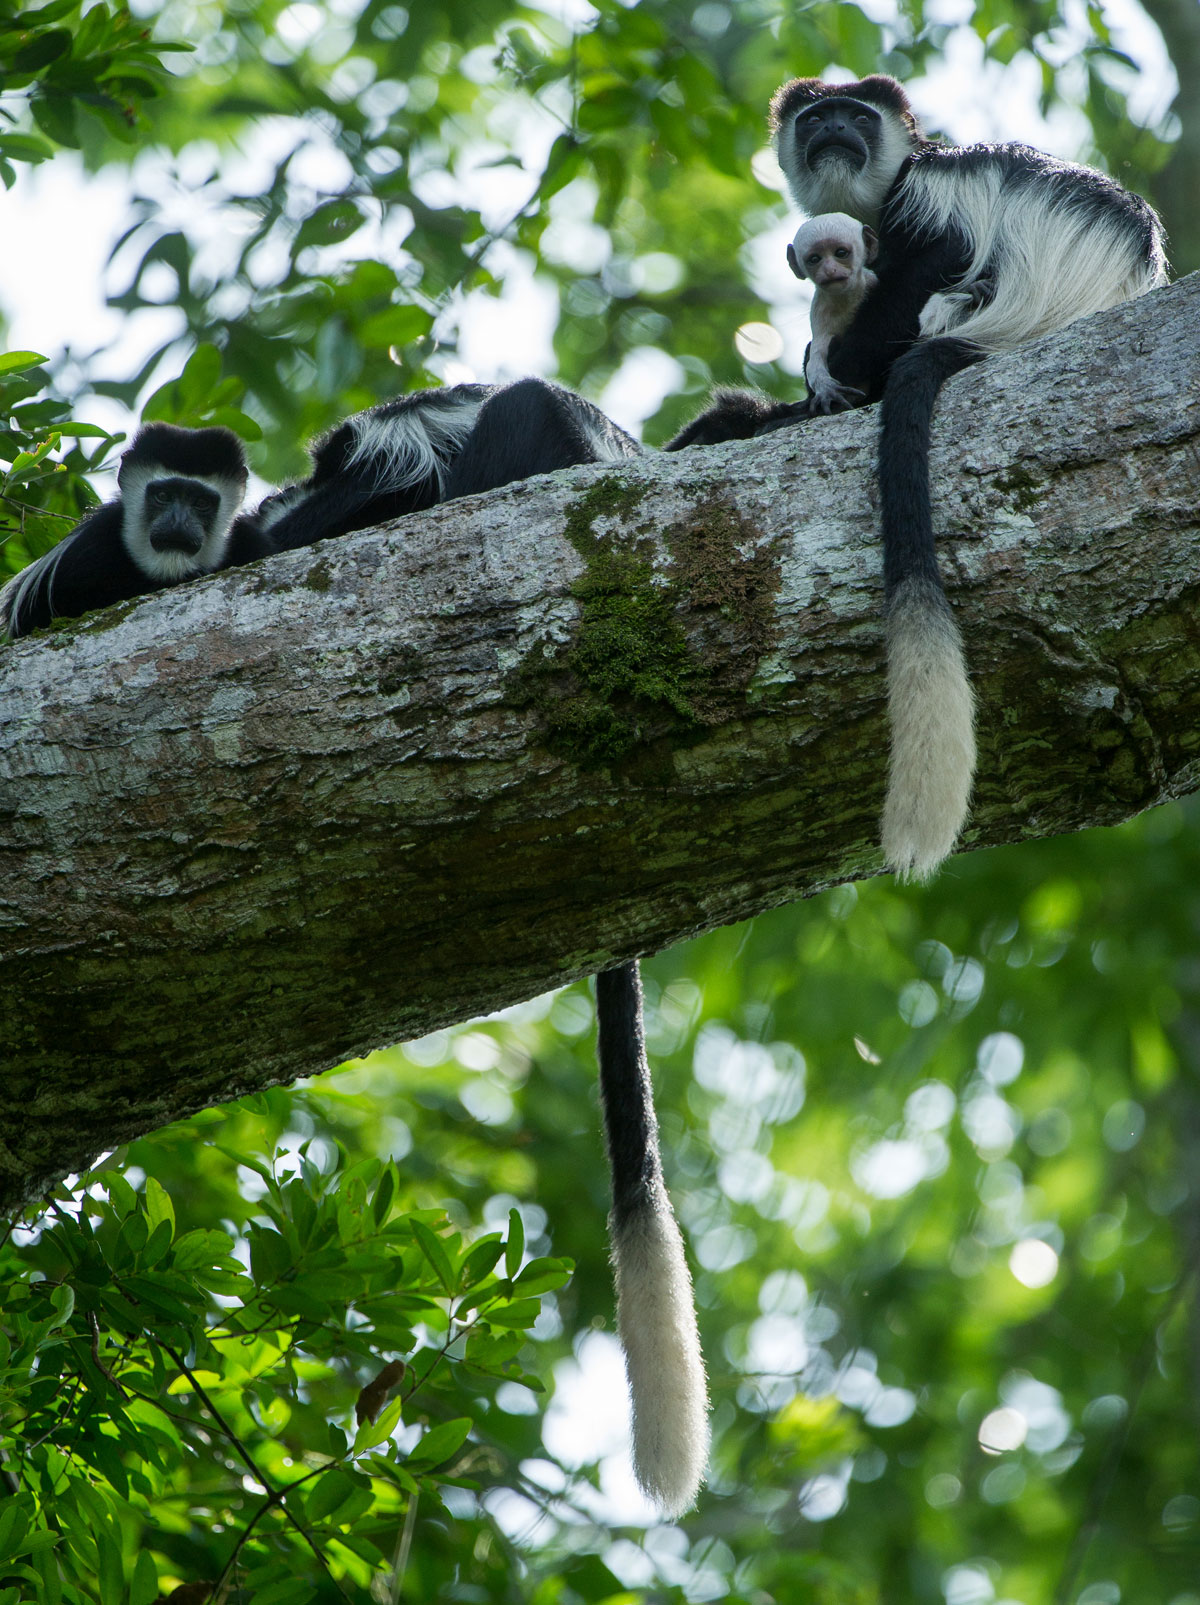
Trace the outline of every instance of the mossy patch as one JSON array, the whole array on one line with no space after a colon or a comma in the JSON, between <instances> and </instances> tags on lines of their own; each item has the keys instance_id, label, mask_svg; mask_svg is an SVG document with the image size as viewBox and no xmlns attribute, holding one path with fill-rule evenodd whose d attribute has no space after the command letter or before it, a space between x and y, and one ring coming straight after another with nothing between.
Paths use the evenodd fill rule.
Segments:
<instances>
[{"instance_id":1,"label":"mossy patch","mask_svg":"<svg viewBox=\"0 0 1200 1605\"><path fill-rule=\"evenodd\" d=\"M1021 512L1027 512L1038 505L1045 492L1045 482L1022 465L1015 465L1006 472L996 476L995 485L1000 492L1010 497L1016 509Z\"/></svg>"},{"instance_id":2,"label":"mossy patch","mask_svg":"<svg viewBox=\"0 0 1200 1605\"><path fill-rule=\"evenodd\" d=\"M55 618L29 634L28 639L37 639L56 646L64 646L72 639L84 634L102 634L114 628L150 593L145 594L76 616Z\"/></svg>"},{"instance_id":3,"label":"mossy patch","mask_svg":"<svg viewBox=\"0 0 1200 1605\"><path fill-rule=\"evenodd\" d=\"M301 583L306 588L314 592L323 593L330 590L332 583L332 570L328 559L322 557L312 564L306 573Z\"/></svg>"},{"instance_id":4,"label":"mossy patch","mask_svg":"<svg viewBox=\"0 0 1200 1605\"><path fill-rule=\"evenodd\" d=\"M564 532L587 566L571 589L581 605L579 619L568 644L534 647L510 675L509 692L516 703L538 707L548 748L585 768L636 764L657 775L670 768L670 751L702 740L706 729L744 707L760 656L775 643L772 599L780 581L777 554L752 540L754 532L728 503L714 495L699 516L666 530L661 545L637 515L647 487L607 474L584 491L569 511Z\"/></svg>"}]
</instances>

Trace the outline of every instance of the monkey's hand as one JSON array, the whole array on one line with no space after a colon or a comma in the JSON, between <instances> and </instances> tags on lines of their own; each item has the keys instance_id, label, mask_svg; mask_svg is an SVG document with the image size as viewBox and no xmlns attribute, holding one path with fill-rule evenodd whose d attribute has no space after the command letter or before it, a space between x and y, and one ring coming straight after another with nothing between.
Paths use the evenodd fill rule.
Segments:
<instances>
[{"instance_id":1,"label":"monkey's hand","mask_svg":"<svg viewBox=\"0 0 1200 1605\"><path fill-rule=\"evenodd\" d=\"M816 388L810 395L808 402L812 409L812 416L827 415L855 408L863 404L865 400L865 391L855 387L841 384L830 379L824 385Z\"/></svg>"},{"instance_id":2,"label":"monkey's hand","mask_svg":"<svg viewBox=\"0 0 1200 1605\"><path fill-rule=\"evenodd\" d=\"M827 379L823 385L810 385L810 394L801 401L780 407L777 414L759 426L754 433L760 435L793 423L846 411L862 405L866 397L863 391Z\"/></svg>"}]
</instances>

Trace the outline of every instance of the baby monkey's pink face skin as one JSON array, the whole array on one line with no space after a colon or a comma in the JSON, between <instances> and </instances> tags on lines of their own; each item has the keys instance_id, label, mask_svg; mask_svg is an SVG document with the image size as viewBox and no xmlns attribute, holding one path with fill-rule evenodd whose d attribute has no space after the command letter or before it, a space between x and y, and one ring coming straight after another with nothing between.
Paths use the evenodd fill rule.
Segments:
<instances>
[{"instance_id":1,"label":"baby monkey's pink face skin","mask_svg":"<svg viewBox=\"0 0 1200 1605\"><path fill-rule=\"evenodd\" d=\"M818 216L801 227L787 251L789 266L798 278L812 280L819 288L836 289L857 280L862 269L878 255L878 239L871 228L842 213L831 213Z\"/></svg>"}]
</instances>

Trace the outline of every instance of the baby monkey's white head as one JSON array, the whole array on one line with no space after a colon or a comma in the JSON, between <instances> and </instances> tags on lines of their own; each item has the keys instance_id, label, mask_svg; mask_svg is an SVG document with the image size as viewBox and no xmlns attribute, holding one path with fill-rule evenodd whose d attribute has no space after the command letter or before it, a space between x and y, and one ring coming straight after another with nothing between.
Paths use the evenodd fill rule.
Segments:
<instances>
[{"instance_id":1,"label":"baby monkey's white head","mask_svg":"<svg viewBox=\"0 0 1200 1605\"><path fill-rule=\"evenodd\" d=\"M788 263L797 278L812 280L819 289L837 291L845 287L859 287L864 269L878 256L878 239L873 229L844 213L825 213L812 218L799 229L787 250Z\"/></svg>"}]
</instances>

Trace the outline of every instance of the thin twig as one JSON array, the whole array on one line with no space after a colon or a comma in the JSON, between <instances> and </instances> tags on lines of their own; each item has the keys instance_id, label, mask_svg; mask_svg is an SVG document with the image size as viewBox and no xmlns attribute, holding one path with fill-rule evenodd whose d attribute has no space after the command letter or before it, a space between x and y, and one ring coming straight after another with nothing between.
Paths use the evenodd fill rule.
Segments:
<instances>
[{"instance_id":1,"label":"thin twig","mask_svg":"<svg viewBox=\"0 0 1200 1605\"><path fill-rule=\"evenodd\" d=\"M400 1598L414 1533L419 1500L419 1493L415 1490L410 1496L404 1524L400 1536L393 1564L390 1588L390 1605L399 1605Z\"/></svg>"},{"instance_id":2,"label":"thin twig","mask_svg":"<svg viewBox=\"0 0 1200 1605\"><path fill-rule=\"evenodd\" d=\"M343 1597L348 1598L339 1580L335 1578L321 1549L310 1533L282 1501L294 1483L277 1490L254 1460L249 1451L180 1355L160 1339L161 1348L172 1358L182 1375L186 1376L192 1388L255 1479L265 1488L279 1506L285 1518L305 1542Z\"/></svg>"}]
</instances>

